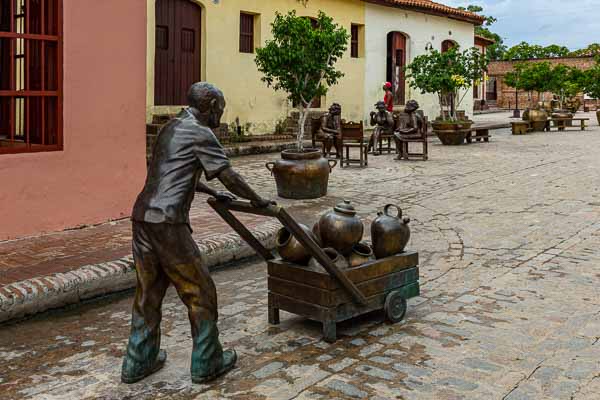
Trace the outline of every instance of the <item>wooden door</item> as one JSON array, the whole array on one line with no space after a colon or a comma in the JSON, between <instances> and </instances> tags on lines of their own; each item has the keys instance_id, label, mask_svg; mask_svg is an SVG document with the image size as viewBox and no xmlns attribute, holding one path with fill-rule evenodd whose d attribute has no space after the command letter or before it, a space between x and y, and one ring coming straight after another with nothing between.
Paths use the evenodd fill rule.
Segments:
<instances>
[{"instance_id":1,"label":"wooden door","mask_svg":"<svg viewBox=\"0 0 600 400\"><path fill-rule=\"evenodd\" d=\"M192 84L201 80L201 8L189 0L156 0L156 43L155 66L155 105L187 105L187 91Z\"/></svg>"},{"instance_id":2,"label":"wooden door","mask_svg":"<svg viewBox=\"0 0 600 400\"><path fill-rule=\"evenodd\" d=\"M388 50L387 59L387 81L392 82L392 91L394 95L394 104L400 105L405 104L405 85L406 87L404 68L406 64L406 38L401 32L392 32L388 34L387 43Z\"/></svg>"}]
</instances>

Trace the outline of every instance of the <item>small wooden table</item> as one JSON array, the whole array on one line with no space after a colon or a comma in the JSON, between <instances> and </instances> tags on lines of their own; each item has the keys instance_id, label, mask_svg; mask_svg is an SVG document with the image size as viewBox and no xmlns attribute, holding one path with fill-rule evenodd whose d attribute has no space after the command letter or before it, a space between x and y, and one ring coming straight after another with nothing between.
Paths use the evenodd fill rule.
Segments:
<instances>
[{"instance_id":1,"label":"small wooden table","mask_svg":"<svg viewBox=\"0 0 600 400\"><path fill-rule=\"evenodd\" d=\"M546 128L547 131L550 131L551 127L551 123L555 124L554 126L558 128L558 131L565 131L566 128L573 127L578 128L571 123L574 121L580 121L580 128L583 132L586 128L585 121L589 121L589 118L549 118Z\"/></svg>"},{"instance_id":2,"label":"small wooden table","mask_svg":"<svg viewBox=\"0 0 600 400\"><path fill-rule=\"evenodd\" d=\"M490 125L481 124L483 125L474 125L471 129L467 134L466 139L467 144L471 144L474 140L478 142L482 141L483 142L489 142L490 136L489 132L490 128Z\"/></svg>"}]
</instances>

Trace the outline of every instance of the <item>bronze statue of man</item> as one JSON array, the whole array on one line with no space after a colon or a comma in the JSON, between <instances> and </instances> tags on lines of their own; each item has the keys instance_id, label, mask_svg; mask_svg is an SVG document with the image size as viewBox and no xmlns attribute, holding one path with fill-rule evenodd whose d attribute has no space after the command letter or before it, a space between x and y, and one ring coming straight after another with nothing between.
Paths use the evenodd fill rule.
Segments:
<instances>
[{"instance_id":1,"label":"bronze statue of man","mask_svg":"<svg viewBox=\"0 0 600 400\"><path fill-rule=\"evenodd\" d=\"M381 134L393 134L394 130L394 121L392 113L388 111L385 102L379 100L375 105L377 112L373 111L369 114L371 118L370 125L375 127L369 143L369 150L373 150L373 155L380 155L379 145Z\"/></svg>"},{"instance_id":2,"label":"bronze statue of man","mask_svg":"<svg viewBox=\"0 0 600 400\"><path fill-rule=\"evenodd\" d=\"M406 140L422 138L422 130L424 122L423 118L416 112L419 108L418 102L414 100L409 100L406 104L404 112L405 112L405 116L399 120L399 127L394 133L395 142L398 155L397 160L401 160L403 156L402 151L403 153L402 141Z\"/></svg>"},{"instance_id":3,"label":"bronze statue of man","mask_svg":"<svg viewBox=\"0 0 600 400\"><path fill-rule=\"evenodd\" d=\"M134 301L130 336L122 368L122 382L134 383L161 369L166 361L166 352L160 349L161 305L168 287L172 283L187 308L191 326L193 346L191 368L192 382L197 383L207 382L232 369L238 358L234 350L223 351L218 338L217 321L217 297L216 288L207 268L202 262L200 252L191 235L189 212L196 190L225 201L235 199L234 194L251 201L255 206L265 207L272 203L260 197L232 168L223 148L211 129L219 127L225 104L223 93L213 85L203 82L192 85L188 93L189 108L183 110L161 130L156 142L145 185L136 202L132 213L133 229L133 252L138 282ZM203 174L207 180L218 179L233 193L215 191L199 181Z\"/></svg>"},{"instance_id":4,"label":"bronze statue of man","mask_svg":"<svg viewBox=\"0 0 600 400\"><path fill-rule=\"evenodd\" d=\"M335 146L337 159L341 156L341 118L342 108L338 103L334 103L329 107L329 112L323 115L321 119L321 125L317 135L318 138L323 141L323 155L326 157L330 155L332 147Z\"/></svg>"}]
</instances>

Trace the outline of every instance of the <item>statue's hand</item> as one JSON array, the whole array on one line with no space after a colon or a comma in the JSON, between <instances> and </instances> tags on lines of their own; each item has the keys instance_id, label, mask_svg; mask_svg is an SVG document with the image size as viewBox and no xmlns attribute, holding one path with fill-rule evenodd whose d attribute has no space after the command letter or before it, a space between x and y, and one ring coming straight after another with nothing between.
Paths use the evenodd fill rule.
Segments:
<instances>
[{"instance_id":1,"label":"statue's hand","mask_svg":"<svg viewBox=\"0 0 600 400\"><path fill-rule=\"evenodd\" d=\"M222 191L218 191L215 196L218 201L227 202L234 201L232 200L237 200L237 197L231 193L230 192Z\"/></svg>"},{"instance_id":2,"label":"statue's hand","mask_svg":"<svg viewBox=\"0 0 600 400\"><path fill-rule=\"evenodd\" d=\"M254 207L259 208L264 208L268 207L272 205L276 205L277 203L274 201L266 199L260 198L259 200L255 200L251 201L251 203Z\"/></svg>"}]
</instances>

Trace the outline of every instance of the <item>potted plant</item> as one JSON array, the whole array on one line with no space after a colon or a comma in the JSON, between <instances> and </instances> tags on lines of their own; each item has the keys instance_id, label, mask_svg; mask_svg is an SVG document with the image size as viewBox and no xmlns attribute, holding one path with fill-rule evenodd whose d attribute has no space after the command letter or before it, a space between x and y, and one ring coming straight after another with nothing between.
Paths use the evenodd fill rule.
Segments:
<instances>
[{"instance_id":1,"label":"potted plant","mask_svg":"<svg viewBox=\"0 0 600 400\"><path fill-rule=\"evenodd\" d=\"M596 65L590 69L584 72L583 81L583 89L585 93L596 100L596 111L597 119L600 126L600 111L599 107L600 91L600 55L596 59Z\"/></svg>"},{"instance_id":2,"label":"potted plant","mask_svg":"<svg viewBox=\"0 0 600 400\"><path fill-rule=\"evenodd\" d=\"M298 124L297 144L296 149L283 151L281 155L282 159L274 163L267 163L267 167L275 177L279 195L286 198L299 199L317 198L326 195L329 175L337 163L334 159L329 161L323 157L318 149L304 148L305 124L309 109L315 99L326 94L329 87L335 84L345 75L334 67L346 50L349 36L346 30L335 23L332 18L320 11L316 20L297 16L294 10L285 15L277 13L272 28L273 39L267 41L264 47L258 49L255 61L259 71L263 74L262 81L277 91L281 90L287 93L289 101L298 109L300 116Z\"/></svg>"},{"instance_id":3,"label":"potted plant","mask_svg":"<svg viewBox=\"0 0 600 400\"><path fill-rule=\"evenodd\" d=\"M488 60L475 47L462 52L457 46L443 53L436 50L430 50L428 54L418 56L405 68L410 87L420 90L423 94L428 93L437 94L442 116L432 122L433 131L444 145L457 145L462 144L472 125L472 121L458 119L457 110L464 99L471 91L467 89L472 87L474 82L480 81L487 66Z\"/></svg>"}]
</instances>

